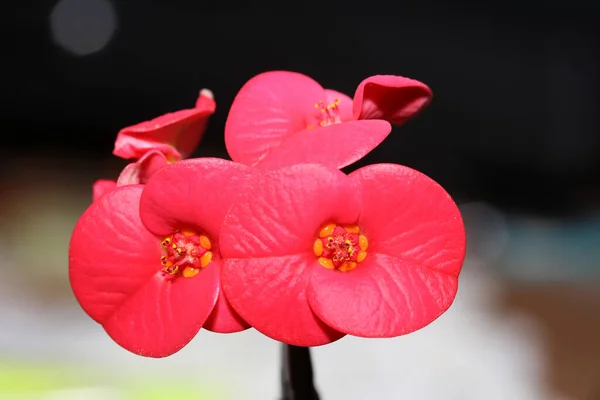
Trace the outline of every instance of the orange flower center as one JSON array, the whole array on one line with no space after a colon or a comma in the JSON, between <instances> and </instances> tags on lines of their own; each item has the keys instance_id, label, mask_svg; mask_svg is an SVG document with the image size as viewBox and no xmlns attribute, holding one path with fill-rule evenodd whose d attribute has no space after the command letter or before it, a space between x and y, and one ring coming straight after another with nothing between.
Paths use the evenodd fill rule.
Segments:
<instances>
[{"instance_id":1,"label":"orange flower center","mask_svg":"<svg viewBox=\"0 0 600 400\"><path fill-rule=\"evenodd\" d=\"M180 229L172 235L164 239L161 243L163 250L163 254L161 258L161 264L163 267L163 271L172 275L179 274L186 278L190 278L195 276L212 261L211 243L208 237L190 229Z\"/></svg>"},{"instance_id":2,"label":"orange flower center","mask_svg":"<svg viewBox=\"0 0 600 400\"><path fill-rule=\"evenodd\" d=\"M341 123L340 110L339 108L340 100L336 98L333 103L325 105L323 101L320 101L313 106L319 110L316 116L319 126L323 127L326 126L337 123ZM315 126L309 124L308 129L314 128Z\"/></svg>"},{"instance_id":3,"label":"orange flower center","mask_svg":"<svg viewBox=\"0 0 600 400\"><path fill-rule=\"evenodd\" d=\"M341 226L334 224L328 224L320 230L319 236L315 241L313 247L313 251L318 258L318 262L324 267L330 269L335 269L344 272L349 271L353 269L366 258L367 254L368 242L367 237L360 233L360 229L357 225Z\"/></svg>"}]
</instances>

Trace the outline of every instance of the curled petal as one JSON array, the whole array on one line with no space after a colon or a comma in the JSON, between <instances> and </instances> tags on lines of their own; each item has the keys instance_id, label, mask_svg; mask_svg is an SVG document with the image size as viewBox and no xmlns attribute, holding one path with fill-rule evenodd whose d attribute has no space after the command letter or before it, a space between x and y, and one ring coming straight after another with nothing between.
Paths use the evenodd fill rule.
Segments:
<instances>
[{"instance_id":1,"label":"curled petal","mask_svg":"<svg viewBox=\"0 0 600 400\"><path fill-rule=\"evenodd\" d=\"M393 124L402 124L414 116L430 103L433 95L428 86L416 80L392 75L376 75L363 80L359 85L354 95L353 114L355 119L381 119L386 120Z\"/></svg>"},{"instance_id":2,"label":"curled petal","mask_svg":"<svg viewBox=\"0 0 600 400\"><path fill-rule=\"evenodd\" d=\"M465 255L465 230L460 211L448 193L437 183L425 175L407 167L391 164L377 164L361 168L350 175L357 185L361 187L363 195L363 205L358 223L369 238L369 251L387 255L419 268L441 272L456 277L460 272Z\"/></svg>"},{"instance_id":3,"label":"curled petal","mask_svg":"<svg viewBox=\"0 0 600 400\"><path fill-rule=\"evenodd\" d=\"M94 201L104 194L116 189L117 185L117 182L112 180L97 180L93 185L93 199Z\"/></svg>"},{"instance_id":4,"label":"curled petal","mask_svg":"<svg viewBox=\"0 0 600 400\"><path fill-rule=\"evenodd\" d=\"M143 122L123 129L118 133L113 154L125 159L139 159L149 151L154 150L160 151L171 160L175 161L187 157L194 151L201 139L209 118L215 111L216 106L210 91L202 90L195 108L166 114L149 121Z\"/></svg>"},{"instance_id":5,"label":"curled petal","mask_svg":"<svg viewBox=\"0 0 600 400\"><path fill-rule=\"evenodd\" d=\"M345 122L317 128L304 130L290 136L277 147L271 150L267 157L256 166L263 171L301 163L318 163L329 167L342 168L359 160L380 144L388 135L391 131L391 126L387 121L379 120L366 120Z\"/></svg>"},{"instance_id":6,"label":"curled petal","mask_svg":"<svg viewBox=\"0 0 600 400\"><path fill-rule=\"evenodd\" d=\"M353 270L347 273L321 268L312 273L308 298L313 311L328 325L342 332L356 336L367 337L393 337L409 333L428 325L448 309L456 296L458 277L431 270L383 254L369 254L366 259Z\"/></svg>"},{"instance_id":7,"label":"curled petal","mask_svg":"<svg viewBox=\"0 0 600 400\"><path fill-rule=\"evenodd\" d=\"M139 202L142 190L141 184L120 187L100 198L87 209L77 223L72 236L69 251L69 275L74 294L82 307L94 320L101 324L110 336L125 349L140 355L151 357L165 357L178 351L194 337L213 309L218 293L218 269L208 267L193 279L175 278L162 272L160 240L145 229L139 217Z\"/></svg>"},{"instance_id":8,"label":"curled petal","mask_svg":"<svg viewBox=\"0 0 600 400\"><path fill-rule=\"evenodd\" d=\"M306 290L313 268L320 268L312 253L277 257L233 259L226 260L222 273L223 287L228 299L239 314L256 329L272 339L296 346L316 346L331 343L345 335L327 326L316 317L309 306L306 296Z\"/></svg>"},{"instance_id":9,"label":"curled petal","mask_svg":"<svg viewBox=\"0 0 600 400\"><path fill-rule=\"evenodd\" d=\"M147 153L136 162L128 164L123 170L119 176L117 183L118 186L133 184L145 184L150 177L159 170L169 164L167 158L161 151L152 150Z\"/></svg>"},{"instance_id":10,"label":"curled petal","mask_svg":"<svg viewBox=\"0 0 600 400\"><path fill-rule=\"evenodd\" d=\"M226 258L268 257L299 254L311 252L315 238L322 226L328 223L350 224L356 221L360 208L360 194L347 176L339 170L314 164L300 164L264 173L255 173L250 180L247 189L243 191L232 207L223 227L220 238L221 254Z\"/></svg>"},{"instance_id":11,"label":"curled petal","mask_svg":"<svg viewBox=\"0 0 600 400\"><path fill-rule=\"evenodd\" d=\"M290 135L306 129L315 111L314 105L325 97L324 89L310 77L295 72L279 71L272 71L260 74L249 80L240 90L233 102L227 120L225 128L225 142L229 154L234 161L253 166L265 157L269 151L277 146Z\"/></svg>"}]
</instances>

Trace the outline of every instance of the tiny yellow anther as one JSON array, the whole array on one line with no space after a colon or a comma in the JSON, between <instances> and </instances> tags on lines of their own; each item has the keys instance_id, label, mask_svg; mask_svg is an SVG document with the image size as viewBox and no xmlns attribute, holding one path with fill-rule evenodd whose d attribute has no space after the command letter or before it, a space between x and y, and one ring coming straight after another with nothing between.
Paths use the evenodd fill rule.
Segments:
<instances>
[{"instance_id":1,"label":"tiny yellow anther","mask_svg":"<svg viewBox=\"0 0 600 400\"><path fill-rule=\"evenodd\" d=\"M352 233L359 233L360 231L360 229L358 225L348 225L343 228L345 228L347 232Z\"/></svg>"},{"instance_id":2,"label":"tiny yellow anther","mask_svg":"<svg viewBox=\"0 0 600 400\"><path fill-rule=\"evenodd\" d=\"M176 243L175 245L174 243L172 246L173 249L176 249L177 247Z\"/></svg>"},{"instance_id":3,"label":"tiny yellow anther","mask_svg":"<svg viewBox=\"0 0 600 400\"><path fill-rule=\"evenodd\" d=\"M336 227L336 224L328 224L328 225L321 229L321 230L319 233L319 237L323 238L324 237L329 236L332 234Z\"/></svg>"},{"instance_id":4,"label":"tiny yellow anther","mask_svg":"<svg viewBox=\"0 0 600 400\"><path fill-rule=\"evenodd\" d=\"M342 272L346 272L354 269L355 267L356 269L357 264L356 262L348 261L347 261L338 268L338 270Z\"/></svg>"},{"instance_id":5,"label":"tiny yellow anther","mask_svg":"<svg viewBox=\"0 0 600 400\"><path fill-rule=\"evenodd\" d=\"M204 268L212 261L212 252L208 251L200 258L200 265L203 269Z\"/></svg>"},{"instance_id":6,"label":"tiny yellow anther","mask_svg":"<svg viewBox=\"0 0 600 400\"><path fill-rule=\"evenodd\" d=\"M169 238L164 239L161 243L161 244L163 247L167 247L171 242L171 239Z\"/></svg>"},{"instance_id":7,"label":"tiny yellow anther","mask_svg":"<svg viewBox=\"0 0 600 400\"><path fill-rule=\"evenodd\" d=\"M182 272L182 276L186 278L190 278L196 276L200 271L201 270L196 268L190 267L186 267Z\"/></svg>"},{"instance_id":8,"label":"tiny yellow anther","mask_svg":"<svg viewBox=\"0 0 600 400\"><path fill-rule=\"evenodd\" d=\"M212 248L212 245L208 237L204 235L199 236L200 244L204 249L209 250Z\"/></svg>"},{"instance_id":9,"label":"tiny yellow anther","mask_svg":"<svg viewBox=\"0 0 600 400\"><path fill-rule=\"evenodd\" d=\"M368 240L365 235L360 235L359 238L359 246L361 249L362 250L367 250L368 246Z\"/></svg>"},{"instance_id":10,"label":"tiny yellow anther","mask_svg":"<svg viewBox=\"0 0 600 400\"><path fill-rule=\"evenodd\" d=\"M334 266L332 260L324 257L317 258L320 265L328 269L334 269Z\"/></svg>"},{"instance_id":11,"label":"tiny yellow anther","mask_svg":"<svg viewBox=\"0 0 600 400\"><path fill-rule=\"evenodd\" d=\"M357 254L357 258L356 261L359 262L363 262L367 255L367 252L363 250L362 250Z\"/></svg>"},{"instance_id":12,"label":"tiny yellow anther","mask_svg":"<svg viewBox=\"0 0 600 400\"><path fill-rule=\"evenodd\" d=\"M180 248L176 248L176 252L179 254L183 253L182 252L182 249Z\"/></svg>"},{"instance_id":13,"label":"tiny yellow anther","mask_svg":"<svg viewBox=\"0 0 600 400\"><path fill-rule=\"evenodd\" d=\"M314 254L318 257L320 257L322 255L323 251L323 244L321 240L322 239L316 239L314 243L313 248Z\"/></svg>"}]
</instances>

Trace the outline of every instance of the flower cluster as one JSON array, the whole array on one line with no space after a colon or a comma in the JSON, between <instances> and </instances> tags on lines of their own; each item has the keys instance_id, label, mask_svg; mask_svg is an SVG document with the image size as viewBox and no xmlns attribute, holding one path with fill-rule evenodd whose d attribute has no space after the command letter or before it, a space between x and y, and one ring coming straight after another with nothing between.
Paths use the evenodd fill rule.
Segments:
<instances>
[{"instance_id":1,"label":"flower cluster","mask_svg":"<svg viewBox=\"0 0 600 400\"><path fill-rule=\"evenodd\" d=\"M391 133L391 124L401 124L422 110L431 101L431 90L421 82L397 76L373 76L360 83L353 98L323 87L309 77L294 72L276 71L257 75L243 86L231 106L225 128L225 142L232 161L213 158L186 159L197 145L215 105L210 92L203 90L194 109L176 112L122 130L117 137L114 154L132 160L116 182L100 181L94 185L94 201L76 223L70 244L69 267L72 290L83 309L122 347L141 356L168 357L189 343L201 328L220 333L235 333L252 327L273 339L297 346L316 346L330 343L348 334L363 337L395 337L425 327L449 308L456 294L458 277L465 254L465 235L461 215L451 197L435 181L408 167L392 164L369 165L346 175L340 169L364 157Z\"/></svg>"}]
</instances>

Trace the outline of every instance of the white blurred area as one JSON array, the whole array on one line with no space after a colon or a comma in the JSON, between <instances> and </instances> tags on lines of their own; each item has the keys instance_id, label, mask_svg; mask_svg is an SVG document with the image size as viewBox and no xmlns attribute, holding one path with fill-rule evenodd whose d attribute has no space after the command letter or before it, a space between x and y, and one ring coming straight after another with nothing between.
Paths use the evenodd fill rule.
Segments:
<instances>
[{"instance_id":1,"label":"white blurred area","mask_svg":"<svg viewBox=\"0 0 600 400\"><path fill-rule=\"evenodd\" d=\"M74 368L87 376L69 395L64 391L46 395L42 399L126 399L119 389L127 379L181 381L202 388L210 388L214 399L276 400L279 395L279 345L252 330L234 335L218 335L203 331L181 352L167 359L153 360L133 355L114 344L101 328L85 315L74 301L68 285L67 268L68 243L73 224L90 202L93 171L81 174L49 168L16 170L15 182L21 183L4 193L0 210L1 225L0 242L2 279L0 283L0 361L26 363L57 363ZM459 295L450 310L427 328L404 337L381 340L369 340L347 337L333 344L312 350L319 392L323 400L406 399L419 400L571 400L551 392L545 373L544 335L537 325L520 313L500 312L499 302L505 287L503 281L486 266L499 258L505 250L509 234L505 217L491 206L480 203L462 204L468 235L469 254L460 279Z\"/></svg>"},{"instance_id":2,"label":"white blurred area","mask_svg":"<svg viewBox=\"0 0 600 400\"><path fill-rule=\"evenodd\" d=\"M55 5L50 15L50 31L54 42L65 50L77 56L84 56L95 53L105 48L112 38L117 28L117 16L114 8L110 0L60 0Z\"/></svg>"}]
</instances>

